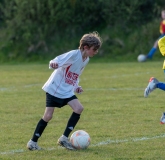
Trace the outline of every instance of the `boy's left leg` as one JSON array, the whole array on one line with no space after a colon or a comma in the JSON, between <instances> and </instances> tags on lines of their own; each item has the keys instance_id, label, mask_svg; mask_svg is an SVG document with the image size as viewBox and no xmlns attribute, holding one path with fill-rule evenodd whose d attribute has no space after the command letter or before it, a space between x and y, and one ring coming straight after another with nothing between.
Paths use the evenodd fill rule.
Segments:
<instances>
[{"instance_id":1,"label":"boy's left leg","mask_svg":"<svg viewBox=\"0 0 165 160\"><path fill-rule=\"evenodd\" d=\"M72 131L78 122L80 118L80 116L83 110L83 106L81 104L78 99L75 99L71 100L69 103L68 101L68 105L73 109L73 112L71 116L68 121L66 128L63 134L58 140L58 144L68 149L73 150L74 150L74 149L70 142L69 141L68 137L69 135Z\"/></svg>"}]
</instances>

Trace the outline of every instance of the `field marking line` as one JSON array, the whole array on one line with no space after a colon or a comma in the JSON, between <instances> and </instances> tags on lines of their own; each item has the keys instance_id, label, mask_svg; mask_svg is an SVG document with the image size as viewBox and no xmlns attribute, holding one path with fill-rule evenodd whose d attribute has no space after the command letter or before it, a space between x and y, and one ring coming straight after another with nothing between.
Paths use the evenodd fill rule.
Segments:
<instances>
[{"instance_id":1,"label":"field marking line","mask_svg":"<svg viewBox=\"0 0 165 160\"><path fill-rule=\"evenodd\" d=\"M118 140L111 140L109 139L105 141L100 142L96 144L92 144L91 146L94 146L92 147L97 146L111 144L115 143L115 144L127 142L133 142L142 141L156 139L160 138L164 138L165 136L165 134L160 134L162 135L159 135L151 137L141 137L137 138L139 137L135 138L133 138Z\"/></svg>"},{"instance_id":2,"label":"field marking line","mask_svg":"<svg viewBox=\"0 0 165 160\"><path fill-rule=\"evenodd\" d=\"M131 91L134 90L144 90L144 88L87 88L84 90L89 91L95 91L108 90L112 91L125 90Z\"/></svg>"},{"instance_id":3,"label":"field marking line","mask_svg":"<svg viewBox=\"0 0 165 160\"><path fill-rule=\"evenodd\" d=\"M117 75L105 76L101 78L115 78L124 77L132 75L137 76L145 74L146 76L146 74L150 74L150 72L138 72L140 73L129 74L125 74ZM45 83L40 84L42 83L35 83L33 84L29 84L22 86L26 88L27 87L31 87L40 85L43 86L44 84ZM15 86L12 86L8 88L6 87L0 87L0 91L9 90L7 89L15 88ZM88 78L81 78L84 80L88 80ZM96 79L95 77L94 79Z\"/></svg>"},{"instance_id":4,"label":"field marking line","mask_svg":"<svg viewBox=\"0 0 165 160\"><path fill-rule=\"evenodd\" d=\"M105 90L109 91L107 90L112 91L125 90L129 91L136 90L144 90L144 88L86 88L85 91L107 91ZM0 92L7 92L15 91L19 90L15 87L10 87L8 88L0 88ZM36 85L30 85L28 86L24 86L24 88L28 88L26 87L30 88L28 87L38 86Z\"/></svg>"},{"instance_id":5,"label":"field marking line","mask_svg":"<svg viewBox=\"0 0 165 160\"><path fill-rule=\"evenodd\" d=\"M12 87L0 87L0 92L13 91L17 91L18 89L14 86L10 86ZM30 84L22 86L22 88L28 88L37 86L41 86L40 89L42 86L44 84L37 83L39 84Z\"/></svg>"},{"instance_id":6,"label":"field marking line","mask_svg":"<svg viewBox=\"0 0 165 160\"><path fill-rule=\"evenodd\" d=\"M120 74L107 76L102 76L102 78L117 78L131 76L136 76L149 74L152 72L139 72L140 73L126 74L122 74L118 75ZM88 80L87 78L82 79L84 78L81 79L85 80L83 79ZM93 78L96 79L98 78ZM98 79L100 79L99 77ZM152 74L153 74L154 73L152 73ZM90 79L91 79L91 78L90 77Z\"/></svg>"},{"instance_id":7,"label":"field marking line","mask_svg":"<svg viewBox=\"0 0 165 160\"><path fill-rule=\"evenodd\" d=\"M149 140L161 138L164 138L165 136L165 134L160 134L162 135L158 135L151 137L145 137L147 136L143 137L131 138L125 139L113 140L109 139L105 141L100 142L95 144L91 144L90 147L95 147L103 145L114 144L122 143L131 142L135 142ZM30 152L32 152L27 150L21 149L16 149L18 150L13 150L4 152L0 152L0 155L6 155L19 153ZM50 150L64 149L63 147L57 146L59 147L48 148L44 150L48 150L52 151Z\"/></svg>"}]
</instances>

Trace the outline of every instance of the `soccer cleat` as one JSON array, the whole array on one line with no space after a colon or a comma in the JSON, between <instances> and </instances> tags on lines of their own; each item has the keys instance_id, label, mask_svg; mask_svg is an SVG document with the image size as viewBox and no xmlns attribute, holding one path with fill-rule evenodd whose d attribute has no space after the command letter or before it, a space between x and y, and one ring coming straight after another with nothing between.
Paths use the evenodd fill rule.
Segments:
<instances>
[{"instance_id":1,"label":"soccer cleat","mask_svg":"<svg viewBox=\"0 0 165 160\"><path fill-rule=\"evenodd\" d=\"M67 149L72 150L76 150L69 141L69 139L63 135L58 139L57 144L59 145L66 148Z\"/></svg>"},{"instance_id":2,"label":"soccer cleat","mask_svg":"<svg viewBox=\"0 0 165 160\"><path fill-rule=\"evenodd\" d=\"M156 85L160 82L156 79L157 78L151 77L149 81L148 85L145 90L144 93L144 97L148 97L149 94L155 89L156 89Z\"/></svg>"},{"instance_id":3,"label":"soccer cleat","mask_svg":"<svg viewBox=\"0 0 165 160\"><path fill-rule=\"evenodd\" d=\"M38 143L31 140L27 143L27 148L32 151L35 150L41 150L43 149L36 144Z\"/></svg>"},{"instance_id":4,"label":"soccer cleat","mask_svg":"<svg viewBox=\"0 0 165 160\"><path fill-rule=\"evenodd\" d=\"M160 120L161 125L162 124L165 124L165 111L162 115L162 116Z\"/></svg>"}]
</instances>

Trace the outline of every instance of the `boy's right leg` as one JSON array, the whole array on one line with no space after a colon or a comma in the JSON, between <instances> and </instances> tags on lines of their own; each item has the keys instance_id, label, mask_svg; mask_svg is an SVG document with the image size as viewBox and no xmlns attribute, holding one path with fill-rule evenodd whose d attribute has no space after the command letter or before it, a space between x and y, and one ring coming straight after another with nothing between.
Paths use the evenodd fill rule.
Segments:
<instances>
[{"instance_id":1,"label":"boy's right leg","mask_svg":"<svg viewBox=\"0 0 165 160\"><path fill-rule=\"evenodd\" d=\"M27 148L30 150L41 150L41 149L37 144L38 139L42 134L47 125L47 121L46 123L42 118L38 123L34 132L32 139L31 138L27 144Z\"/></svg>"},{"instance_id":2,"label":"boy's right leg","mask_svg":"<svg viewBox=\"0 0 165 160\"><path fill-rule=\"evenodd\" d=\"M41 150L41 146L40 148L37 144L37 142L39 138L42 134L47 125L47 124L51 119L54 111L54 107L46 107L45 112L43 117L38 123L34 132L32 139L31 138L27 144L27 148L30 150Z\"/></svg>"},{"instance_id":3,"label":"boy's right leg","mask_svg":"<svg viewBox=\"0 0 165 160\"><path fill-rule=\"evenodd\" d=\"M28 143L27 144L27 148L32 151L35 150L42 150L42 148L38 146L37 142L35 142L30 139Z\"/></svg>"}]
</instances>

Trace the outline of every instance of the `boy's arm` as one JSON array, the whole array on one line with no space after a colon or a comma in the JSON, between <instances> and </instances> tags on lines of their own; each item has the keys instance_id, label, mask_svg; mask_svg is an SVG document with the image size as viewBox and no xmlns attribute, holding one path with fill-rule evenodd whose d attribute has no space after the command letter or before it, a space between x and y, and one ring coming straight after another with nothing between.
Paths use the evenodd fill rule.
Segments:
<instances>
[{"instance_id":1,"label":"boy's arm","mask_svg":"<svg viewBox=\"0 0 165 160\"><path fill-rule=\"evenodd\" d=\"M82 87L78 85L78 82L77 82L74 87L74 91L79 94L81 94L83 91Z\"/></svg>"},{"instance_id":2,"label":"boy's arm","mask_svg":"<svg viewBox=\"0 0 165 160\"><path fill-rule=\"evenodd\" d=\"M57 69L58 67L58 63L54 62L51 60L49 63L49 69Z\"/></svg>"},{"instance_id":3,"label":"boy's arm","mask_svg":"<svg viewBox=\"0 0 165 160\"><path fill-rule=\"evenodd\" d=\"M67 67L71 64L74 63L75 58L76 60L77 55L77 51L72 51L68 52L58 56L49 62L49 68L51 69L53 69L51 68L56 69L63 66L63 67Z\"/></svg>"},{"instance_id":4,"label":"boy's arm","mask_svg":"<svg viewBox=\"0 0 165 160\"><path fill-rule=\"evenodd\" d=\"M56 69L64 65L65 65L65 64L70 57L67 59L66 55L63 59L63 56L59 56L49 62L49 69ZM66 65L67 65L67 64L66 63Z\"/></svg>"},{"instance_id":5,"label":"boy's arm","mask_svg":"<svg viewBox=\"0 0 165 160\"><path fill-rule=\"evenodd\" d=\"M163 37L160 39L159 39L158 43L159 49L162 55L165 56L165 36Z\"/></svg>"}]
</instances>

